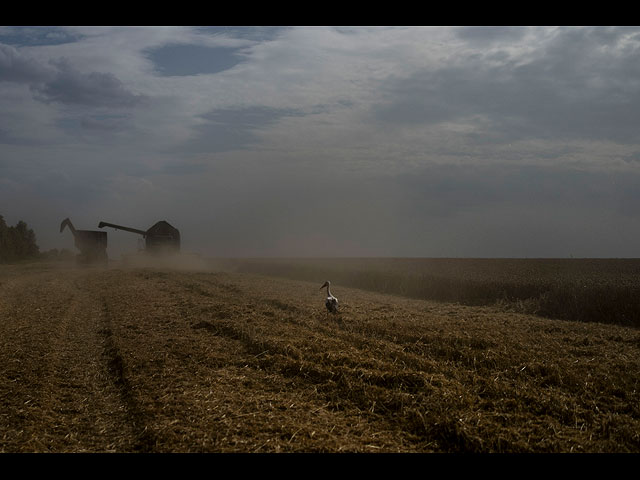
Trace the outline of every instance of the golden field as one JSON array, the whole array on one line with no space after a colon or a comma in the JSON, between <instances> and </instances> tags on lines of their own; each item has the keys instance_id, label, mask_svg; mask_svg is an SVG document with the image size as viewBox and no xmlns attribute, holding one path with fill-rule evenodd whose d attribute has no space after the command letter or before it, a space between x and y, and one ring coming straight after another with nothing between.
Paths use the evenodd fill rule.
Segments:
<instances>
[{"instance_id":1,"label":"golden field","mask_svg":"<svg viewBox=\"0 0 640 480\"><path fill-rule=\"evenodd\" d=\"M610 261L609 267L588 262L498 261L428 259L254 260L215 261L197 269L133 267L112 261L108 268L80 268L63 262L0 266L0 452L597 452L640 452L640 333L634 307L638 262ZM328 278L341 305L339 316L327 315L320 286ZM570 269L582 262L580 274Z\"/></svg>"}]
</instances>

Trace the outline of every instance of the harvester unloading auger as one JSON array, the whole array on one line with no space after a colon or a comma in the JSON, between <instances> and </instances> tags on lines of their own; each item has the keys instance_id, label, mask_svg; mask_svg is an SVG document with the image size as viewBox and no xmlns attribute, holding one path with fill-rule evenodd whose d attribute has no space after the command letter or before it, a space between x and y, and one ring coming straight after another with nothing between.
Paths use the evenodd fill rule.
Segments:
<instances>
[{"instance_id":1,"label":"harvester unloading auger","mask_svg":"<svg viewBox=\"0 0 640 480\"><path fill-rule=\"evenodd\" d=\"M83 264L96 263L105 263L109 260L106 252L107 244L107 233L102 231L80 230L75 229L69 218L67 218L61 222L60 229L61 233L67 225L74 237L75 245L81 253L76 257L76 261Z\"/></svg>"},{"instance_id":2,"label":"harvester unloading auger","mask_svg":"<svg viewBox=\"0 0 640 480\"><path fill-rule=\"evenodd\" d=\"M123 230L142 235L145 240L145 251L149 253L178 253L180 250L180 232L166 221L160 221L145 231L137 229L118 225L101 221L98 226L100 228L107 227L111 227L117 230Z\"/></svg>"}]
</instances>

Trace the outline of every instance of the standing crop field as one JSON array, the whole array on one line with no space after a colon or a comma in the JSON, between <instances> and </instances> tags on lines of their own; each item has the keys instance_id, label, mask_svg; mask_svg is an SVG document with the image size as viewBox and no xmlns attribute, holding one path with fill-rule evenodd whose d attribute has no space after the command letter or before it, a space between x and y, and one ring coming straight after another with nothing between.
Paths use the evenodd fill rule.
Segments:
<instances>
[{"instance_id":1,"label":"standing crop field","mask_svg":"<svg viewBox=\"0 0 640 480\"><path fill-rule=\"evenodd\" d=\"M249 259L227 260L223 262L228 268L241 272L250 272L304 280L315 280L325 277L343 284L376 292L400 295L412 298L460 303L467 305L501 305L507 310L561 319L640 326L640 259L485 259L407 258L345 259Z\"/></svg>"},{"instance_id":2,"label":"standing crop field","mask_svg":"<svg viewBox=\"0 0 640 480\"><path fill-rule=\"evenodd\" d=\"M5 266L0 271L0 452L622 452L640 452L640 332L631 326L553 319L508 311L497 305L474 306L403 297L350 287L332 278L332 291L340 300L340 314L330 316L324 308L323 276L309 281L218 270L183 271L166 268L127 268L115 263L106 269L44 264Z\"/></svg>"}]
</instances>

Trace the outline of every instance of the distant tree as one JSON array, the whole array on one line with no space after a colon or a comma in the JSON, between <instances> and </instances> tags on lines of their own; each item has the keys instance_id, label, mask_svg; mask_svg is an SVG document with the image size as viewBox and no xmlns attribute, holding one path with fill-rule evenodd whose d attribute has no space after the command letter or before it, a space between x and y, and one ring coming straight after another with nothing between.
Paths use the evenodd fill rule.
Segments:
<instances>
[{"instance_id":1,"label":"distant tree","mask_svg":"<svg viewBox=\"0 0 640 480\"><path fill-rule=\"evenodd\" d=\"M29 229L27 224L23 221L19 221L15 226L7 226L5 221L2 215L0 215L0 263L7 263L29 259L34 259L39 257L39 248L36 242L36 236L32 229Z\"/></svg>"}]
</instances>

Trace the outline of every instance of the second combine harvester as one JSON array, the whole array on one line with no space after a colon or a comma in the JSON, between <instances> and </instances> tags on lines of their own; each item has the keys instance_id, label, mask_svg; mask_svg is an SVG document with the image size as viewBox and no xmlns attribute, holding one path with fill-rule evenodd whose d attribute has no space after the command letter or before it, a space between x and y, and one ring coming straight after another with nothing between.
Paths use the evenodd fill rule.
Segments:
<instances>
[{"instance_id":1,"label":"second combine harvester","mask_svg":"<svg viewBox=\"0 0 640 480\"><path fill-rule=\"evenodd\" d=\"M175 254L180 252L180 234L179 230L175 228L165 221L159 221L147 230L142 230L100 221L98 228L111 227L117 230L123 230L142 235L145 240L145 252L156 254Z\"/></svg>"}]
</instances>

